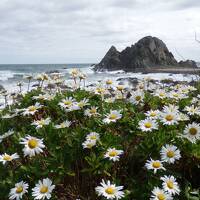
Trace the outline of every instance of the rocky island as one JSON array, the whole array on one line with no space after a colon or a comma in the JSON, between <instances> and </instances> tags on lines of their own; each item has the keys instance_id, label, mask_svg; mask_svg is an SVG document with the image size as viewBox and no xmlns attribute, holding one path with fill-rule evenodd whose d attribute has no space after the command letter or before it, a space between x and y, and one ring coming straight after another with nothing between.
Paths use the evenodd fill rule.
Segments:
<instances>
[{"instance_id":1,"label":"rocky island","mask_svg":"<svg viewBox=\"0 0 200 200\"><path fill-rule=\"evenodd\" d=\"M99 71L106 71L123 70L126 72L139 72L148 73L157 72L180 73L195 73L200 70L197 66L196 62L192 60L181 61L179 62L175 59L173 55L168 49L165 43L161 40L156 37L148 36L141 39L136 43L130 47L126 47L125 49L119 52L113 45L109 50L99 64L94 65L94 70L98 72Z\"/></svg>"}]
</instances>

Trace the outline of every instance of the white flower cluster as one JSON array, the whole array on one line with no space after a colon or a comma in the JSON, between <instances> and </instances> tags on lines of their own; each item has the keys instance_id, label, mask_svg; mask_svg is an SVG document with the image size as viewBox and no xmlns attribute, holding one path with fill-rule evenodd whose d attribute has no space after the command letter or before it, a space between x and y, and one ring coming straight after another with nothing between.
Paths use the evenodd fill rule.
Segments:
<instances>
[{"instance_id":1,"label":"white flower cluster","mask_svg":"<svg viewBox=\"0 0 200 200\"><path fill-rule=\"evenodd\" d=\"M44 179L39 181L32 190L32 196L35 200L38 199L49 199L51 198L51 194L53 190L55 187L55 185L52 185L52 181L48 178ZM22 199L25 194L28 193L28 187L29 187L28 183L22 181L15 184L15 187L10 190L9 198L10 200L14 200L14 199L18 200Z\"/></svg>"},{"instance_id":2,"label":"white flower cluster","mask_svg":"<svg viewBox=\"0 0 200 200\"><path fill-rule=\"evenodd\" d=\"M164 146L163 146L160 152L161 158L161 160L155 160L151 159L147 161L145 165L148 170L153 170L154 174L157 173L158 170L164 170L165 172L166 168L162 165L164 165L164 163L173 164L175 163L175 161L180 159L181 157L180 151L176 146L167 144ZM180 189L178 183L176 182L176 178L173 177L175 176L166 176L166 175L160 178L160 179L162 182L162 189L158 187L155 187L152 192L151 200L171 200L173 199L173 195L177 195L180 193Z\"/></svg>"}]
</instances>

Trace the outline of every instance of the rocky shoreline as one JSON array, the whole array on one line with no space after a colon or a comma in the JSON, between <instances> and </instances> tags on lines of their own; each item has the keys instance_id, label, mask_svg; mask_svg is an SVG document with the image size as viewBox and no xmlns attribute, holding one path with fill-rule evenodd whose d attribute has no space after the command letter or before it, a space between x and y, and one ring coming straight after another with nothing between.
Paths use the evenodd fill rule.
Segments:
<instances>
[{"instance_id":1,"label":"rocky shoreline","mask_svg":"<svg viewBox=\"0 0 200 200\"><path fill-rule=\"evenodd\" d=\"M165 73L182 74L191 74L195 75L195 74L199 76L200 74L200 68L196 68L192 67L194 68L184 67L174 67L170 66L172 67L157 67L156 69L156 67L141 69L136 69L135 72L140 72L145 74L152 73Z\"/></svg>"}]
</instances>

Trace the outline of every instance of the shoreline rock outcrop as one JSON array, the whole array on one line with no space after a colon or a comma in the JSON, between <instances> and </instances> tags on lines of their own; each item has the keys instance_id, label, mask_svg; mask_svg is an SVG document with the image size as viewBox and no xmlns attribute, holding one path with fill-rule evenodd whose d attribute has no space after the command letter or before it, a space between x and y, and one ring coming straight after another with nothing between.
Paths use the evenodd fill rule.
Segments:
<instances>
[{"instance_id":1,"label":"shoreline rock outcrop","mask_svg":"<svg viewBox=\"0 0 200 200\"><path fill-rule=\"evenodd\" d=\"M166 68L177 68L184 67L193 68L197 67L196 63L190 60L177 62L172 53L168 49L165 43L161 40L155 37L148 36L141 39L136 43L130 47L126 48L120 52L113 46L112 46L98 65L97 63L94 67L94 71L104 71L123 70L127 72L144 72L148 71L152 69L168 67Z\"/></svg>"}]
</instances>

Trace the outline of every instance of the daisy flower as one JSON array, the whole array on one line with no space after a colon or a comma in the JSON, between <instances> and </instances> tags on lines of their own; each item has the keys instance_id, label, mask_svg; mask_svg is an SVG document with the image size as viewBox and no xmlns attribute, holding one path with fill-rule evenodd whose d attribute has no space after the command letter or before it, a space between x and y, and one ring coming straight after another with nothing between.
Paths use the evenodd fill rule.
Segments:
<instances>
[{"instance_id":1,"label":"daisy flower","mask_svg":"<svg viewBox=\"0 0 200 200\"><path fill-rule=\"evenodd\" d=\"M89 103L89 99L85 98L79 102L77 102L76 107L77 105L78 109L81 109L87 105L89 105L88 101Z\"/></svg>"},{"instance_id":2,"label":"daisy flower","mask_svg":"<svg viewBox=\"0 0 200 200\"><path fill-rule=\"evenodd\" d=\"M121 119L122 115L120 112L120 111L115 110L111 110L109 114L107 114L105 119L103 119L103 122L106 123L115 122L120 119Z\"/></svg>"},{"instance_id":3,"label":"daisy flower","mask_svg":"<svg viewBox=\"0 0 200 200\"><path fill-rule=\"evenodd\" d=\"M24 138L21 138L21 140L20 144L23 144L24 146L23 150L24 154L24 156L29 156L31 157L37 155L35 154L39 154L43 152L43 148L46 146L43 144L43 139L39 139L35 137L33 137L29 135Z\"/></svg>"},{"instance_id":4,"label":"daisy flower","mask_svg":"<svg viewBox=\"0 0 200 200\"><path fill-rule=\"evenodd\" d=\"M79 78L81 80L83 80L87 78L86 74L85 74L81 72L80 71Z\"/></svg>"},{"instance_id":5,"label":"daisy flower","mask_svg":"<svg viewBox=\"0 0 200 200\"><path fill-rule=\"evenodd\" d=\"M169 105L166 106L166 104L163 108L163 112L167 112L166 113L170 112L179 113L179 107L178 106L173 104L169 104Z\"/></svg>"},{"instance_id":6,"label":"daisy flower","mask_svg":"<svg viewBox=\"0 0 200 200\"><path fill-rule=\"evenodd\" d=\"M60 106L66 109L70 109L76 101L75 100L73 97L67 97L67 98L62 100L59 104Z\"/></svg>"},{"instance_id":7,"label":"daisy flower","mask_svg":"<svg viewBox=\"0 0 200 200\"><path fill-rule=\"evenodd\" d=\"M124 88L124 85L117 85L116 88L118 91L123 92Z\"/></svg>"},{"instance_id":8,"label":"daisy flower","mask_svg":"<svg viewBox=\"0 0 200 200\"><path fill-rule=\"evenodd\" d=\"M107 80L106 83L107 86L111 86L113 83L113 81L111 80Z\"/></svg>"},{"instance_id":9,"label":"daisy flower","mask_svg":"<svg viewBox=\"0 0 200 200\"><path fill-rule=\"evenodd\" d=\"M194 143L198 140L200 139L200 125L194 122L191 124L187 125L185 129L184 130L182 137L187 138L190 142Z\"/></svg>"},{"instance_id":10,"label":"daisy flower","mask_svg":"<svg viewBox=\"0 0 200 200\"><path fill-rule=\"evenodd\" d=\"M176 178L173 176L166 176L166 175L163 177L161 177L162 182L163 181L162 185L164 190L165 191L172 195L175 195L180 193L180 189L178 183L176 182Z\"/></svg>"},{"instance_id":11,"label":"daisy flower","mask_svg":"<svg viewBox=\"0 0 200 200\"><path fill-rule=\"evenodd\" d=\"M75 78L79 75L80 71L77 69L72 69L70 73L73 78Z\"/></svg>"},{"instance_id":12,"label":"daisy flower","mask_svg":"<svg viewBox=\"0 0 200 200\"><path fill-rule=\"evenodd\" d=\"M139 122L139 128L143 131L148 132L146 131L151 131L157 129L158 129L158 125L156 121L150 118L146 118L148 119L142 120Z\"/></svg>"},{"instance_id":13,"label":"daisy flower","mask_svg":"<svg viewBox=\"0 0 200 200\"><path fill-rule=\"evenodd\" d=\"M106 198L107 199L120 199L124 197L124 192L122 191L123 187L124 186L117 186L114 184L112 184L108 179L107 184L103 179L102 182L99 184L102 186L97 186L95 189L98 195L98 196L102 196Z\"/></svg>"},{"instance_id":14,"label":"daisy flower","mask_svg":"<svg viewBox=\"0 0 200 200\"><path fill-rule=\"evenodd\" d=\"M23 195L28 192L28 184L26 182L22 181L17 183L16 183L14 188L11 189L9 194L9 198L10 200L14 200L14 199L18 200L22 199Z\"/></svg>"},{"instance_id":15,"label":"daisy flower","mask_svg":"<svg viewBox=\"0 0 200 200\"><path fill-rule=\"evenodd\" d=\"M109 92L104 88L102 87L97 87L95 90L95 94L103 95Z\"/></svg>"},{"instance_id":16,"label":"daisy flower","mask_svg":"<svg viewBox=\"0 0 200 200\"><path fill-rule=\"evenodd\" d=\"M193 97L191 101L191 104L195 104L199 102L199 99L195 97Z\"/></svg>"},{"instance_id":17,"label":"daisy flower","mask_svg":"<svg viewBox=\"0 0 200 200\"><path fill-rule=\"evenodd\" d=\"M90 149L96 145L96 140L86 140L86 141L82 143L83 148L85 149L86 148Z\"/></svg>"},{"instance_id":18,"label":"daisy flower","mask_svg":"<svg viewBox=\"0 0 200 200\"><path fill-rule=\"evenodd\" d=\"M114 98L117 100L121 100L125 98L124 97L126 96L126 94L122 93L118 91L116 92L115 92L114 96L115 94Z\"/></svg>"},{"instance_id":19,"label":"daisy flower","mask_svg":"<svg viewBox=\"0 0 200 200\"><path fill-rule=\"evenodd\" d=\"M95 141L99 140L100 137L98 133L94 132L89 133L86 137L86 140L97 140Z\"/></svg>"},{"instance_id":20,"label":"daisy flower","mask_svg":"<svg viewBox=\"0 0 200 200\"><path fill-rule=\"evenodd\" d=\"M149 110L151 111L147 111L145 114L146 116L153 119L157 119L159 116L160 111L158 110Z\"/></svg>"},{"instance_id":21,"label":"daisy flower","mask_svg":"<svg viewBox=\"0 0 200 200\"><path fill-rule=\"evenodd\" d=\"M131 99L130 97L130 102L136 105L137 105L142 102L143 102L144 94L145 93L141 90L138 90L133 93L132 94Z\"/></svg>"},{"instance_id":22,"label":"daisy flower","mask_svg":"<svg viewBox=\"0 0 200 200\"><path fill-rule=\"evenodd\" d=\"M87 109L84 111L84 115L90 117L99 115L99 113L97 111L98 108L93 106L94 107L89 108L91 109Z\"/></svg>"},{"instance_id":23,"label":"daisy flower","mask_svg":"<svg viewBox=\"0 0 200 200\"><path fill-rule=\"evenodd\" d=\"M55 95L45 94L40 94L37 96L33 96L32 99L39 100L46 100L50 101L51 100L55 97Z\"/></svg>"},{"instance_id":24,"label":"daisy flower","mask_svg":"<svg viewBox=\"0 0 200 200\"><path fill-rule=\"evenodd\" d=\"M104 156L105 158L109 158L109 160L113 161L116 162L114 161L119 161L120 155L124 154L123 153L123 150L117 150L114 148L109 148L105 154Z\"/></svg>"},{"instance_id":25,"label":"daisy flower","mask_svg":"<svg viewBox=\"0 0 200 200\"><path fill-rule=\"evenodd\" d=\"M160 116L160 118L161 122L165 125L173 125L178 124L178 120L179 118L178 113L174 112L162 112Z\"/></svg>"},{"instance_id":26,"label":"daisy flower","mask_svg":"<svg viewBox=\"0 0 200 200\"><path fill-rule=\"evenodd\" d=\"M196 91L198 89L193 86L189 85L188 85L187 88L189 91Z\"/></svg>"},{"instance_id":27,"label":"daisy flower","mask_svg":"<svg viewBox=\"0 0 200 200\"><path fill-rule=\"evenodd\" d=\"M178 121L189 121L190 119L188 115L181 112L179 114Z\"/></svg>"},{"instance_id":28,"label":"daisy flower","mask_svg":"<svg viewBox=\"0 0 200 200\"><path fill-rule=\"evenodd\" d=\"M196 106L196 108L193 104L192 106L186 106L184 110L186 111L188 115L196 115L194 114L199 115L200 115L200 108Z\"/></svg>"},{"instance_id":29,"label":"daisy flower","mask_svg":"<svg viewBox=\"0 0 200 200\"><path fill-rule=\"evenodd\" d=\"M173 199L171 195L162 189L158 188L159 187L155 187L152 192L152 194L150 200L172 200Z\"/></svg>"},{"instance_id":30,"label":"daisy flower","mask_svg":"<svg viewBox=\"0 0 200 200\"><path fill-rule=\"evenodd\" d=\"M0 163L1 161L4 166L7 162L13 161L12 160L20 158L18 157L20 156L16 153L15 153L11 155L10 155L6 153L5 153L1 155L0 156Z\"/></svg>"},{"instance_id":31,"label":"daisy flower","mask_svg":"<svg viewBox=\"0 0 200 200\"><path fill-rule=\"evenodd\" d=\"M103 100L107 103L113 103L115 101L115 97L109 97L111 98L106 98Z\"/></svg>"},{"instance_id":32,"label":"daisy flower","mask_svg":"<svg viewBox=\"0 0 200 200\"><path fill-rule=\"evenodd\" d=\"M0 142L1 144L2 140L14 134L14 131L12 130L10 130L8 131L2 135L0 135Z\"/></svg>"},{"instance_id":33,"label":"daisy flower","mask_svg":"<svg viewBox=\"0 0 200 200\"><path fill-rule=\"evenodd\" d=\"M45 73L40 73L42 74L38 74L36 77L36 80L43 81L50 79L49 78L49 76Z\"/></svg>"},{"instance_id":34,"label":"daisy flower","mask_svg":"<svg viewBox=\"0 0 200 200\"><path fill-rule=\"evenodd\" d=\"M184 94L180 92L182 91L171 91L169 95L169 97L177 100L185 98L186 98L188 97Z\"/></svg>"},{"instance_id":35,"label":"daisy flower","mask_svg":"<svg viewBox=\"0 0 200 200\"><path fill-rule=\"evenodd\" d=\"M156 160L150 159L149 161L148 159L145 165L145 167L149 170L153 170L155 175L156 172L158 172L156 171L161 169L164 170L166 169L163 167L162 161L158 160Z\"/></svg>"},{"instance_id":36,"label":"daisy flower","mask_svg":"<svg viewBox=\"0 0 200 200\"><path fill-rule=\"evenodd\" d=\"M161 99L163 99L167 97L167 94L165 90L157 89L159 90L157 90L154 92L154 96L156 96L160 98Z\"/></svg>"},{"instance_id":37,"label":"daisy flower","mask_svg":"<svg viewBox=\"0 0 200 200\"><path fill-rule=\"evenodd\" d=\"M167 144L166 145L162 147L160 152L161 156L161 160L164 162L171 163L173 164L175 161L180 159L181 158L180 151L176 146Z\"/></svg>"},{"instance_id":38,"label":"daisy flower","mask_svg":"<svg viewBox=\"0 0 200 200\"><path fill-rule=\"evenodd\" d=\"M36 127L36 129L42 128L43 126L48 125L50 125L48 124L52 121L51 120L50 118L45 118L47 119L42 119L34 121L32 124L33 125L37 126Z\"/></svg>"},{"instance_id":39,"label":"daisy flower","mask_svg":"<svg viewBox=\"0 0 200 200\"><path fill-rule=\"evenodd\" d=\"M35 199L45 199L45 198L49 199L51 198L51 194L53 190L55 187L55 185L52 185L52 181L48 178L41 180L39 180L39 181L32 190L32 195L34 198Z\"/></svg>"},{"instance_id":40,"label":"daisy flower","mask_svg":"<svg viewBox=\"0 0 200 200\"><path fill-rule=\"evenodd\" d=\"M36 105L29 106L29 107L24 109L23 115L33 115L37 112L40 107L41 109L41 105L38 103L34 104Z\"/></svg>"},{"instance_id":41,"label":"daisy flower","mask_svg":"<svg viewBox=\"0 0 200 200\"><path fill-rule=\"evenodd\" d=\"M147 85L141 80L137 81L139 82L136 87L138 90L144 90L145 89L145 85Z\"/></svg>"},{"instance_id":42,"label":"daisy flower","mask_svg":"<svg viewBox=\"0 0 200 200\"><path fill-rule=\"evenodd\" d=\"M67 121L65 121L60 124L53 126L57 129L62 129L70 126L71 125L71 121L65 120Z\"/></svg>"}]
</instances>

